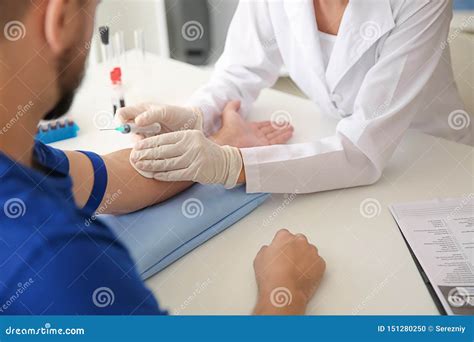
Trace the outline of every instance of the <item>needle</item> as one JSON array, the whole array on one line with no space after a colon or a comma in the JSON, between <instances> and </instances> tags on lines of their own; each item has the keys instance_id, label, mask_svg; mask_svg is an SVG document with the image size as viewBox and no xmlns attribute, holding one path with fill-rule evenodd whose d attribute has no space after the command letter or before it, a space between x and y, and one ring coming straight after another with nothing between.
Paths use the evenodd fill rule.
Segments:
<instances>
[{"instance_id":1,"label":"needle","mask_svg":"<svg viewBox=\"0 0 474 342\"><path fill-rule=\"evenodd\" d=\"M100 129L100 131L117 131L123 134L128 134L132 133L136 134L157 135L161 132L161 125L157 123L151 125L143 127L139 127L134 124L125 124L121 126L114 128Z\"/></svg>"}]
</instances>

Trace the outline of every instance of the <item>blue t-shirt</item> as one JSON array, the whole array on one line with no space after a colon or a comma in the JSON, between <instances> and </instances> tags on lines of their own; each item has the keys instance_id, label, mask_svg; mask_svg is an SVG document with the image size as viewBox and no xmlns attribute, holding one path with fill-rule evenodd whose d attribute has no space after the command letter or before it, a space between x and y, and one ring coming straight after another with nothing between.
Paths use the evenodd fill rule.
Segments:
<instances>
[{"instance_id":1,"label":"blue t-shirt","mask_svg":"<svg viewBox=\"0 0 474 342\"><path fill-rule=\"evenodd\" d=\"M119 242L110 229L92 216L102 198L95 198L96 207L79 210L75 204L72 189L72 180L69 176L69 163L65 153L37 142L34 151L35 163L41 167L41 172L28 168L16 163L0 152L0 315L74 315L79 314L92 315L103 314L120 315L167 314L160 310L151 292L146 288L136 272L133 261L125 247ZM103 180L97 179L105 165L97 161L97 155L89 154L96 171L96 181L94 187L104 188ZM92 191L103 197L103 191Z\"/></svg>"}]
</instances>

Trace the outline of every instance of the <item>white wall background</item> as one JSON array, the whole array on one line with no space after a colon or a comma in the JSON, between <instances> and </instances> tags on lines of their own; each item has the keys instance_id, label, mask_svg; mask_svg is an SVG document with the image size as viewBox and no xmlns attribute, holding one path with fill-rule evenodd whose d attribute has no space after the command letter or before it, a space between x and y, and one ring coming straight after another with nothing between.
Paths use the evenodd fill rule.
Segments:
<instances>
[{"instance_id":1,"label":"white wall background","mask_svg":"<svg viewBox=\"0 0 474 342\"><path fill-rule=\"evenodd\" d=\"M141 28L144 31L146 50L150 52L164 56L167 56L168 51L167 40L167 30L165 22L166 14L163 0L103 0L99 7L96 19L96 24L97 28L104 25L110 26L112 33L119 31L123 31L125 36L126 49L130 49L134 47L134 31ZM211 36L213 48L213 57L211 61L215 61L222 51L225 41L228 26L231 20L239 0L207 0L211 14L211 21L212 29ZM94 59L100 59L97 47L96 48Z\"/></svg>"}]
</instances>

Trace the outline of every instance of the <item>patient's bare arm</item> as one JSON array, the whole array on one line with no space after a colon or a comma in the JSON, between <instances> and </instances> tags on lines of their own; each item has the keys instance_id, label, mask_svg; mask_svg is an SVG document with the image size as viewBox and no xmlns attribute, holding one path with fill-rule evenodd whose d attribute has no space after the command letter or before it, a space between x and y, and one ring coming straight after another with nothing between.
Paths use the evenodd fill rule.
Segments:
<instances>
[{"instance_id":1,"label":"patient's bare arm","mask_svg":"<svg viewBox=\"0 0 474 342\"><path fill-rule=\"evenodd\" d=\"M99 208L100 213L105 214L123 214L136 211L164 201L183 191L193 184L180 182L170 183L159 182L152 179L147 179L138 174L129 162L130 150L121 150L102 157L106 165L108 177L108 181L106 193ZM66 152L70 163L70 173L74 183L73 191L78 207L84 207L90 197L94 181L93 167L89 159L81 153L77 152Z\"/></svg>"}]
</instances>

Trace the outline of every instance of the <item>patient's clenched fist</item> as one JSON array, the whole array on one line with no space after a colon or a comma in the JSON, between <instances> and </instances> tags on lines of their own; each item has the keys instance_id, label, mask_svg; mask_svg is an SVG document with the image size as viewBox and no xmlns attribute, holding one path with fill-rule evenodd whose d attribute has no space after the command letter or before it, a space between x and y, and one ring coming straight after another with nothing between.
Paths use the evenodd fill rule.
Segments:
<instances>
[{"instance_id":1,"label":"patient's clenched fist","mask_svg":"<svg viewBox=\"0 0 474 342\"><path fill-rule=\"evenodd\" d=\"M324 259L320 256L316 247L308 242L307 238L301 234L294 235L284 228L278 232L269 246L263 246L255 258L254 265L259 293L259 300L255 313L272 314L303 314L309 301L314 295L320 283L326 267Z\"/></svg>"}]
</instances>

